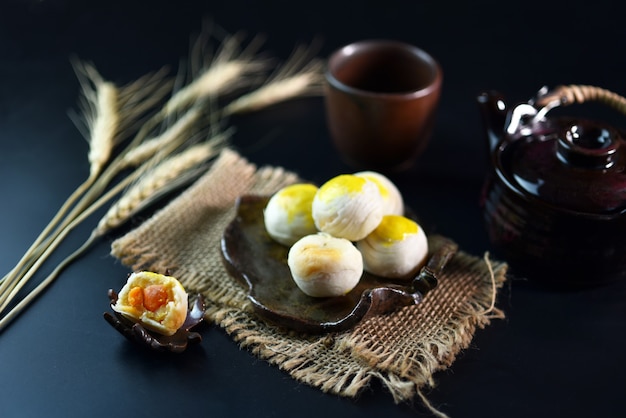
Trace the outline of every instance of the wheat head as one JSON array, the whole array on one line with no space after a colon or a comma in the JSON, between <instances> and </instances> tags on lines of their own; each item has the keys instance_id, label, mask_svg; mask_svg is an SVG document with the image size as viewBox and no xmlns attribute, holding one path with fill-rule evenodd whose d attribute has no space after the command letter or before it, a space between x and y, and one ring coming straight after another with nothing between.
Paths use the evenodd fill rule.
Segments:
<instances>
[{"instance_id":1,"label":"wheat head","mask_svg":"<svg viewBox=\"0 0 626 418\"><path fill-rule=\"evenodd\" d=\"M127 152L120 161L120 170L126 168L139 166L160 152L166 152L177 148L193 135L196 130L202 128L202 126L194 127L196 123L202 120L202 112L197 106L189 110L173 124L162 133L141 143Z\"/></svg>"},{"instance_id":2,"label":"wheat head","mask_svg":"<svg viewBox=\"0 0 626 418\"><path fill-rule=\"evenodd\" d=\"M238 61L239 60L215 64L202 73L197 79L177 92L168 102L165 106L163 112L166 115L171 115L176 113L195 103L224 93L230 90L237 81L246 73L253 70L255 66L254 62Z\"/></svg>"},{"instance_id":3,"label":"wheat head","mask_svg":"<svg viewBox=\"0 0 626 418\"><path fill-rule=\"evenodd\" d=\"M176 155L167 158L142 175L140 179L126 191L118 201L113 204L97 225L94 234L100 236L121 225L141 210L155 198L171 190L183 180L185 173L191 172L218 154L226 140L226 135L217 135L210 140L200 144L194 145Z\"/></svg>"},{"instance_id":4,"label":"wheat head","mask_svg":"<svg viewBox=\"0 0 626 418\"><path fill-rule=\"evenodd\" d=\"M322 93L323 81L323 62L313 58L309 49L299 45L294 51L289 59L273 73L262 86L255 90L238 98L227 105L223 110L223 115L227 116L238 113L252 112L279 102L293 98L308 95L318 95Z\"/></svg>"},{"instance_id":5,"label":"wheat head","mask_svg":"<svg viewBox=\"0 0 626 418\"><path fill-rule=\"evenodd\" d=\"M115 137L119 124L119 109L117 105L118 90L111 82L105 82L97 86L96 94L97 98L96 111L90 126L90 149L88 155L88 159L90 163L90 174L94 176L100 173L110 158L116 143Z\"/></svg>"},{"instance_id":6,"label":"wheat head","mask_svg":"<svg viewBox=\"0 0 626 418\"><path fill-rule=\"evenodd\" d=\"M172 82L164 78L165 70L145 75L133 82L123 86L118 86L111 82L104 80L92 64L73 58L72 63L82 90L80 101L82 112L82 120L75 118L76 125L89 142L88 160L90 164L90 177L95 177L100 174L110 159L116 146L123 141L136 126L140 124L143 116L147 113L154 110L156 106L171 90Z\"/></svg>"},{"instance_id":7,"label":"wheat head","mask_svg":"<svg viewBox=\"0 0 626 418\"><path fill-rule=\"evenodd\" d=\"M232 91L237 88L252 83L254 79L253 75L257 74L267 67L267 63L255 56L256 43L251 43L248 48L242 49L240 36L228 36L221 42L219 51L214 55L210 54L206 57L200 56L193 56L191 65L193 69L192 81L177 91L165 105L162 112L164 117L175 114L196 103L219 96ZM207 53L201 48L197 46L193 50L196 55L203 55ZM194 63L203 60L202 64Z\"/></svg>"},{"instance_id":8,"label":"wheat head","mask_svg":"<svg viewBox=\"0 0 626 418\"><path fill-rule=\"evenodd\" d=\"M100 173L112 154L114 148L118 142L117 137L120 122L119 89L112 83L104 80L92 65L74 60L73 65L82 89L81 105L87 130L83 132L89 143L88 159L90 164L90 174L93 178Z\"/></svg>"},{"instance_id":9,"label":"wheat head","mask_svg":"<svg viewBox=\"0 0 626 418\"><path fill-rule=\"evenodd\" d=\"M227 105L223 111L223 116L229 116L238 113L243 113L256 111L274 104L294 98L309 95L317 95L321 91L318 87L320 78L316 72L305 72L290 77L273 81L248 94L242 96Z\"/></svg>"}]
</instances>

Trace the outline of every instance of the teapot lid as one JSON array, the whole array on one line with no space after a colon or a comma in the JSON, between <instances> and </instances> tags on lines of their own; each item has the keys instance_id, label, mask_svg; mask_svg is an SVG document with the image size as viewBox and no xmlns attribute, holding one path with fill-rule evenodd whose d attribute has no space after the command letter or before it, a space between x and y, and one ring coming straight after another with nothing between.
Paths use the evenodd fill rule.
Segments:
<instances>
[{"instance_id":1,"label":"teapot lid","mask_svg":"<svg viewBox=\"0 0 626 418\"><path fill-rule=\"evenodd\" d=\"M539 111L527 104L522 104L513 110L509 118L507 139L499 146L498 167L507 178L511 186L519 192L527 196L532 196L558 209L597 215L612 215L626 210L626 142L619 132L613 128L591 120L564 118L545 118L546 109Z\"/></svg>"}]
</instances>

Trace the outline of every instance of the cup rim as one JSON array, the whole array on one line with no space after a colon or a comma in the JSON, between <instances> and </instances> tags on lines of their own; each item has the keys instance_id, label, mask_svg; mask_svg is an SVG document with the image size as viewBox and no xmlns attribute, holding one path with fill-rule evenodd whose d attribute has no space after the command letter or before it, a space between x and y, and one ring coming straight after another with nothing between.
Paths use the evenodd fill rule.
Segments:
<instances>
[{"instance_id":1,"label":"cup rim","mask_svg":"<svg viewBox=\"0 0 626 418\"><path fill-rule=\"evenodd\" d=\"M365 96L404 99L413 99L427 96L439 89L442 83L443 75L442 69L438 61L430 54L423 49L409 43L401 41L388 39L366 39L353 42L340 47L332 52L326 63L325 77L328 83L335 88L344 92L354 94ZM337 60L340 55L344 55L345 50L351 48L362 48L365 46L386 46L409 51L418 57L430 67L434 69L434 78L429 84L422 88L415 90L410 90L399 92L380 92L361 89L351 86L339 80L333 73L331 69L333 62Z\"/></svg>"}]
</instances>

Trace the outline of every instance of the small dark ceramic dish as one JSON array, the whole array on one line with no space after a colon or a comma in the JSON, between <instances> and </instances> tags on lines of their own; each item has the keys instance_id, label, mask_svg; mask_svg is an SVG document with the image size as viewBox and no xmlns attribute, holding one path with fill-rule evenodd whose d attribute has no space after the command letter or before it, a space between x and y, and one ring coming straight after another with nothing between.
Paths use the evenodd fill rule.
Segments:
<instances>
[{"instance_id":1,"label":"small dark ceramic dish","mask_svg":"<svg viewBox=\"0 0 626 418\"><path fill-rule=\"evenodd\" d=\"M365 273L356 288L343 297L316 298L305 295L295 284L287 265L288 248L274 241L266 232L263 220L263 211L270 197L242 196L237 203L237 215L225 230L222 241L222 252L226 267L231 274L249 289L249 299L258 315L269 322L301 332L316 333L346 330L369 316L391 312L401 307L420 303L425 295L437 285L437 278L450 258L456 253L457 245L447 240L431 257L416 278L408 282L398 282Z\"/></svg>"},{"instance_id":2,"label":"small dark ceramic dish","mask_svg":"<svg viewBox=\"0 0 626 418\"><path fill-rule=\"evenodd\" d=\"M133 321L117 312L113 311L113 315L108 312L104 313L104 319L119 332L127 338L132 341L150 349L158 351L166 351L178 353L182 352L187 348L189 344L197 344L203 339L199 333L190 330L203 321L204 313L206 309L204 299L202 295L197 295L194 301L190 306L186 320L178 331L171 336L166 336L146 329L139 323ZM117 302L118 296L114 290L111 289L108 291L111 307Z\"/></svg>"}]
</instances>

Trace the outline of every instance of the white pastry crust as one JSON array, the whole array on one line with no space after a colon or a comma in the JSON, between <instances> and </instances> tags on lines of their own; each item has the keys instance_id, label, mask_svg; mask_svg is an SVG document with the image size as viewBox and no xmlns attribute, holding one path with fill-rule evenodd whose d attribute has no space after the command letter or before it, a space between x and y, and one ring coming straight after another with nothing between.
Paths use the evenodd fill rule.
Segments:
<instances>
[{"instance_id":1,"label":"white pastry crust","mask_svg":"<svg viewBox=\"0 0 626 418\"><path fill-rule=\"evenodd\" d=\"M378 227L364 239L358 242L356 246L362 254L364 263L364 269L369 272L378 276L397 279L410 279L415 275L424 263L428 254L428 243L426 234L418 224L407 218L395 215L386 215Z\"/></svg>"},{"instance_id":2,"label":"white pastry crust","mask_svg":"<svg viewBox=\"0 0 626 418\"><path fill-rule=\"evenodd\" d=\"M404 215L404 203L402 195L397 187L389 178L382 174L374 171L362 171L353 174L356 176L363 177L377 184L383 200L383 215Z\"/></svg>"},{"instance_id":3,"label":"white pastry crust","mask_svg":"<svg viewBox=\"0 0 626 418\"><path fill-rule=\"evenodd\" d=\"M316 233L317 229L312 217L312 202L318 187L311 184L295 184L286 187L280 190L271 197L264 210L264 222L266 230L271 237L278 242L286 246L291 246L298 240L303 237L310 234Z\"/></svg>"},{"instance_id":4,"label":"white pastry crust","mask_svg":"<svg viewBox=\"0 0 626 418\"><path fill-rule=\"evenodd\" d=\"M140 322L146 328L164 335L173 335L185 322L188 311L188 297L186 291L178 280L173 277L151 272L142 271L132 273L118 295L118 300L112 308L116 311L132 320ZM158 303L156 309L153 309L145 293L151 286L162 294L162 303Z\"/></svg>"},{"instance_id":5,"label":"white pastry crust","mask_svg":"<svg viewBox=\"0 0 626 418\"><path fill-rule=\"evenodd\" d=\"M383 201L378 186L373 182L365 178L347 174L343 174L333 178L320 187L314 198L312 206L312 216L318 230L339 238L344 238L351 241L358 241L368 235L381 221L383 214Z\"/></svg>"},{"instance_id":6,"label":"white pastry crust","mask_svg":"<svg viewBox=\"0 0 626 418\"><path fill-rule=\"evenodd\" d=\"M353 243L345 239L334 237L324 233L316 233L302 238L291 247L288 256L288 263L293 279L298 287L306 294L313 297L329 297L345 295L357 285L363 273L363 262L361 254L356 248Z\"/></svg>"}]
</instances>

